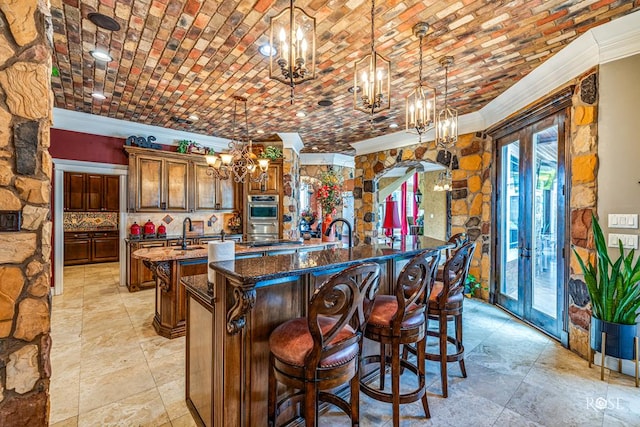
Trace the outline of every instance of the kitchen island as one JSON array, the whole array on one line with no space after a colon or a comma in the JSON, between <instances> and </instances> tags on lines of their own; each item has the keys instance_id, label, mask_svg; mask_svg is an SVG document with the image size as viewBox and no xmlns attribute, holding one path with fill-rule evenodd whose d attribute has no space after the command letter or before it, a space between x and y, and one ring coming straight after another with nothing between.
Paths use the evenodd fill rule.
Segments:
<instances>
[{"instance_id":1,"label":"kitchen island","mask_svg":"<svg viewBox=\"0 0 640 427\"><path fill-rule=\"evenodd\" d=\"M380 293L391 293L395 280L401 269L415 254L425 249L443 249L449 246L443 241L411 235L396 248L383 245L361 245L354 248L333 248L320 251L211 263L211 268L215 270L214 283L209 284L207 274L184 277L187 301L186 397L191 413L199 425L226 427L264 426L267 422L267 402L269 355L268 338L273 329L287 320L305 315L308 301L316 287L331 275L349 266L363 262L375 262L381 266ZM291 416L296 417L295 408L291 408Z\"/></svg>"},{"instance_id":2,"label":"kitchen island","mask_svg":"<svg viewBox=\"0 0 640 427\"><path fill-rule=\"evenodd\" d=\"M188 246L184 250L180 246L154 247L139 249L132 253L133 257L142 260L144 264L153 274L155 281L155 311L153 326L158 334L169 339L184 336L186 309L184 288L179 285L181 277L207 273L207 266L208 250L206 244ZM255 257L262 257L266 255L302 252L320 250L329 245L335 246L337 242L323 242L319 239L313 239L306 241L289 241L242 243L235 243L236 258Z\"/></svg>"}]
</instances>

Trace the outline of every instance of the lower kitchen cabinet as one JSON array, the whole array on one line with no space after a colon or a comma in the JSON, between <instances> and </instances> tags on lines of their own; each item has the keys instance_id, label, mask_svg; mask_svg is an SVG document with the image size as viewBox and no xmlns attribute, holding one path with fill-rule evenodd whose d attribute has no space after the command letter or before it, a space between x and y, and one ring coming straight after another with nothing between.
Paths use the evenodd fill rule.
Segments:
<instances>
[{"instance_id":1,"label":"lower kitchen cabinet","mask_svg":"<svg viewBox=\"0 0 640 427\"><path fill-rule=\"evenodd\" d=\"M64 232L64 265L76 265L106 262L114 262L119 260L119 235L118 231L105 231L101 232Z\"/></svg>"},{"instance_id":2,"label":"lower kitchen cabinet","mask_svg":"<svg viewBox=\"0 0 640 427\"><path fill-rule=\"evenodd\" d=\"M167 240L161 240L159 241L130 241L127 246L127 287L130 292L138 291L138 290L155 287L155 280L151 271L144 265L142 259L134 258L131 254L137 250L144 248L163 247L167 246Z\"/></svg>"}]
</instances>

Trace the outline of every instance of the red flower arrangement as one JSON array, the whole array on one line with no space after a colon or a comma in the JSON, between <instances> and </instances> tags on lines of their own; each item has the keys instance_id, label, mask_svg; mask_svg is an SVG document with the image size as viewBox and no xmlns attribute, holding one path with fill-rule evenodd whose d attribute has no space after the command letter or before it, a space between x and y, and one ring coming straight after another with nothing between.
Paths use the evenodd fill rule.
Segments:
<instances>
[{"instance_id":1,"label":"red flower arrangement","mask_svg":"<svg viewBox=\"0 0 640 427\"><path fill-rule=\"evenodd\" d=\"M330 215L335 213L335 208L342 203L342 196L341 179L337 176L333 170L330 170L321 176L321 185L316 192L316 198L321 204L323 214Z\"/></svg>"}]
</instances>

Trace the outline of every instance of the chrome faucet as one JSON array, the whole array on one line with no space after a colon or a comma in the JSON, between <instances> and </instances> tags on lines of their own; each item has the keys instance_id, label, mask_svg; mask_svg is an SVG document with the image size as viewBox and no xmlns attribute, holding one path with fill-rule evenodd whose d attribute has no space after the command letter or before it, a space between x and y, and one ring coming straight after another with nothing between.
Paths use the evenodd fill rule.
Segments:
<instances>
[{"instance_id":1,"label":"chrome faucet","mask_svg":"<svg viewBox=\"0 0 640 427\"><path fill-rule=\"evenodd\" d=\"M337 222L342 222L347 226L348 232L348 246L350 249L353 245L352 238L352 227L351 225L346 219L342 218L336 218L329 224L326 231L325 232L325 236L329 236L330 235L332 226Z\"/></svg>"},{"instance_id":2,"label":"chrome faucet","mask_svg":"<svg viewBox=\"0 0 640 427\"><path fill-rule=\"evenodd\" d=\"M187 221L189 224L189 231L193 231L192 221L191 221L190 217L186 217L183 222L182 241L182 247L181 245L182 250L186 250L187 246L186 237L186 227Z\"/></svg>"}]
</instances>

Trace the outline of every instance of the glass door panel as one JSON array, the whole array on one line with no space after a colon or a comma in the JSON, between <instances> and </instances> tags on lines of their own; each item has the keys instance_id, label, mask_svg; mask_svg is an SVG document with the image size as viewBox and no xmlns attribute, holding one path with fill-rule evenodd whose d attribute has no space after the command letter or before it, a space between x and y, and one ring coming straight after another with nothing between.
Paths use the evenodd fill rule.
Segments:
<instances>
[{"instance_id":1,"label":"glass door panel","mask_svg":"<svg viewBox=\"0 0 640 427\"><path fill-rule=\"evenodd\" d=\"M519 296L518 288L520 272L519 257L518 258L519 236L518 227L520 215L519 197L520 191L520 142L517 140L501 147L501 163L500 192L502 196L500 200L500 216L499 233L500 275L501 279L500 286L500 293L509 299L518 300Z\"/></svg>"}]
</instances>

